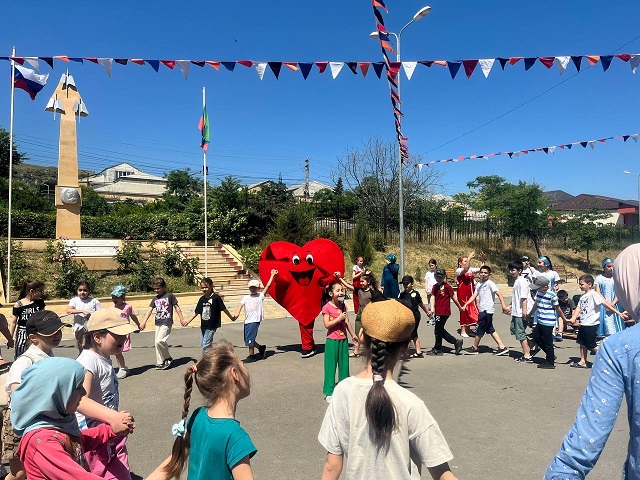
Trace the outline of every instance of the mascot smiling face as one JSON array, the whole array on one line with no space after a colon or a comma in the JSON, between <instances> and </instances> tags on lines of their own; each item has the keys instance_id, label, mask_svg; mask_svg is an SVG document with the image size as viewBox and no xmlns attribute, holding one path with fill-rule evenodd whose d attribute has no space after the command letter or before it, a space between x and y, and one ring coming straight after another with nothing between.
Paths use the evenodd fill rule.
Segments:
<instances>
[{"instance_id":1,"label":"mascot smiling face","mask_svg":"<svg viewBox=\"0 0 640 480\"><path fill-rule=\"evenodd\" d=\"M306 326L312 323L322 309L320 303L324 287L335 281L334 272L339 272L344 276L344 256L339 246L329 239L314 239L301 247L289 242L280 241L272 243L265 248L261 254L259 261L259 267L261 279L264 284L268 282L271 270L275 268L279 272L270 289L269 293L275 301L283 307L302 325Z\"/></svg>"}]
</instances>

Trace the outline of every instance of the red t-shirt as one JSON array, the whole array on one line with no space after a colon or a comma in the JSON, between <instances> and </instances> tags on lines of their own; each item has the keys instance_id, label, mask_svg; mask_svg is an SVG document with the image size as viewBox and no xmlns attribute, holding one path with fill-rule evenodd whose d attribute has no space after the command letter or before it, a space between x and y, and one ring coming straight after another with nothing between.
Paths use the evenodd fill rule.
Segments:
<instances>
[{"instance_id":1,"label":"red t-shirt","mask_svg":"<svg viewBox=\"0 0 640 480\"><path fill-rule=\"evenodd\" d=\"M454 292L451 286L445 283L441 284L435 283L437 284L433 286L431 294L435 297L435 314L443 316L451 316L451 310L450 301L454 294Z\"/></svg>"}]
</instances>

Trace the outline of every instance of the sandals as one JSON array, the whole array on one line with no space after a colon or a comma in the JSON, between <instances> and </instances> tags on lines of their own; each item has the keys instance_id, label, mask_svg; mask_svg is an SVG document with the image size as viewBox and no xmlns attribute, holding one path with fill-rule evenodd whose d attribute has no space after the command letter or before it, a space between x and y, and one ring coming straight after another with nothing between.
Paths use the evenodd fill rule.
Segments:
<instances>
[{"instance_id":1,"label":"sandals","mask_svg":"<svg viewBox=\"0 0 640 480\"><path fill-rule=\"evenodd\" d=\"M575 368L587 369L588 367L587 365L583 365L577 362L572 362L571 364L570 362L570 367Z\"/></svg>"},{"instance_id":2,"label":"sandals","mask_svg":"<svg viewBox=\"0 0 640 480\"><path fill-rule=\"evenodd\" d=\"M424 356L422 352L419 353L415 352L417 353L413 353L408 357L411 358L423 358Z\"/></svg>"}]
</instances>

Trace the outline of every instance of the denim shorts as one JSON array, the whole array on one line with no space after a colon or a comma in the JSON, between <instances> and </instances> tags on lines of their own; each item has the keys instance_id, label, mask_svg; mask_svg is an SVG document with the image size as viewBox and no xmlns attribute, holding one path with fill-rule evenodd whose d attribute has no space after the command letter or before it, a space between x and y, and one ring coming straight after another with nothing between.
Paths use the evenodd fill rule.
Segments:
<instances>
[{"instance_id":1,"label":"denim shorts","mask_svg":"<svg viewBox=\"0 0 640 480\"><path fill-rule=\"evenodd\" d=\"M250 347L254 346L260 324L260 322L255 322L251 323L244 323L244 339L246 347Z\"/></svg>"},{"instance_id":2,"label":"denim shorts","mask_svg":"<svg viewBox=\"0 0 640 480\"><path fill-rule=\"evenodd\" d=\"M511 322L510 329L511 334L515 336L517 341L521 341L526 340L527 337L525 332L525 328L522 317L512 316Z\"/></svg>"},{"instance_id":3,"label":"denim shorts","mask_svg":"<svg viewBox=\"0 0 640 480\"><path fill-rule=\"evenodd\" d=\"M207 329L201 328L201 348L204 350L210 348L213 342L213 337L216 331L216 329Z\"/></svg>"}]
</instances>

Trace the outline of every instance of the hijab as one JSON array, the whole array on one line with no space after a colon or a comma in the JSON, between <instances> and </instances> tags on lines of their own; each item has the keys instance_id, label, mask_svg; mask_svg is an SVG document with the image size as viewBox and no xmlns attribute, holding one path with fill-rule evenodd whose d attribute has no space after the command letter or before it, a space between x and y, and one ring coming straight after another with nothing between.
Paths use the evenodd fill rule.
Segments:
<instances>
[{"instance_id":1,"label":"hijab","mask_svg":"<svg viewBox=\"0 0 640 480\"><path fill-rule=\"evenodd\" d=\"M615 291L619 301L630 316L636 320L640 320L640 244L633 244L622 251L615 260L613 275Z\"/></svg>"},{"instance_id":2,"label":"hijab","mask_svg":"<svg viewBox=\"0 0 640 480\"><path fill-rule=\"evenodd\" d=\"M76 361L68 358L58 357L53 357L41 360L24 370L21 383L12 394L11 405L11 421L16 435L23 436L30 431L41 428L53 428L74 436L79 436L79 429L75 413L66 413L67 406L73 392L83 384L85 373L84 367Z\"/></svg>"}]
</instances>

